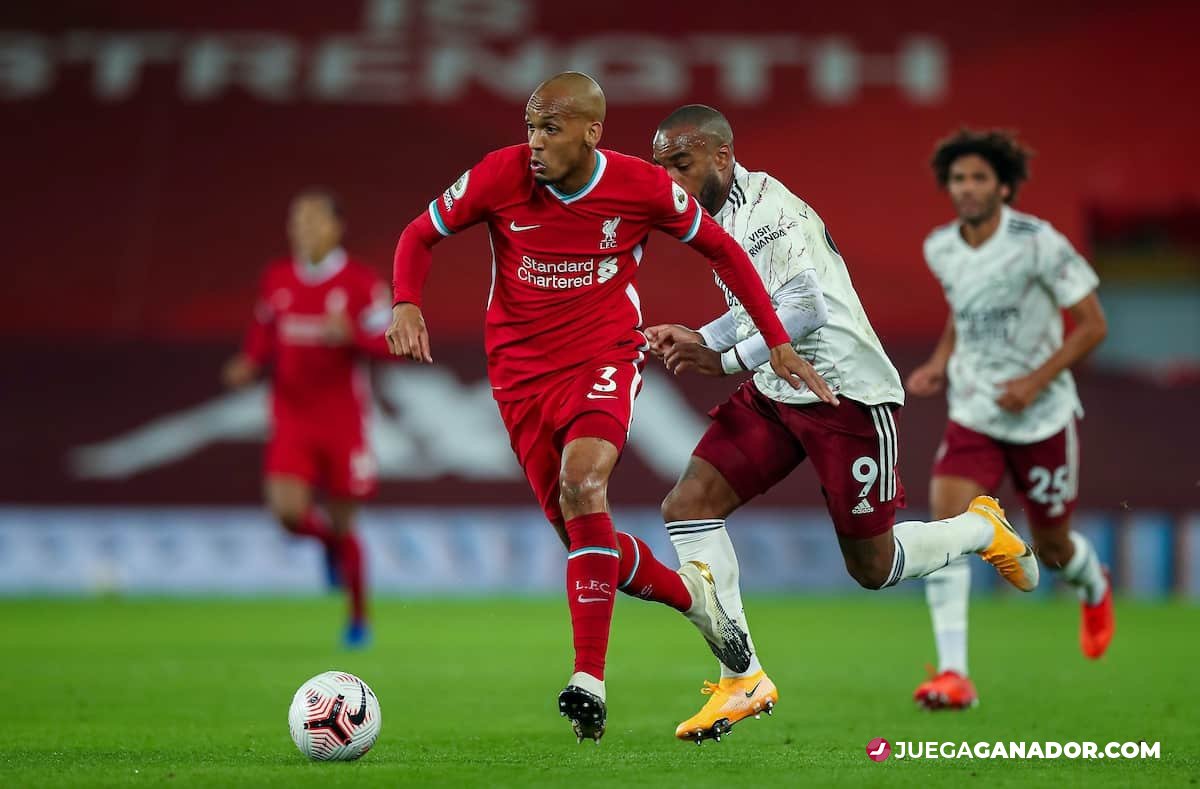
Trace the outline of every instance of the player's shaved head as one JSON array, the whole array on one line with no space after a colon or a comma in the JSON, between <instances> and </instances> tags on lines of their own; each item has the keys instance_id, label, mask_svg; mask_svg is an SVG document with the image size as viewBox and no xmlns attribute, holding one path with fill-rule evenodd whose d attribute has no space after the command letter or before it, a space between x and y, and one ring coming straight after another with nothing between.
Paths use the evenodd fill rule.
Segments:
<instances>
[{"instance_id":1,"label":"player's shaved head","mask_svg":"<svg viewBox=\"0 0 1200 789\"><path fill-rule=\"evenodd\" d=\"M671 136L677 136L690 131L699 135L715 149L721 145L733 146L733 131L727 119L721 112L710 106L699 104L693 104L680 107L667 116L658 126L658 131L667 133Z\"/></svg>"},{"instance_id":2,"label":"player's shaved head","mask_svg":"<svg viewBox=\"0 0 1200 789\"><path fill-rule=\"evenodd\" d=\"M711 214L715 214L725 202L732 184L734 161L732 128L723 113L707 105L693 104L680 107L667 116L658 126L652 144L652 154L654 161L667 169L672 178L700 203Z\"/></svg>"},{"instance_id":3,"label":"player's shaved head","mask_svg":"<svg viewBox=\"0 0 1200 789\"><path fill-rule=\"evenodd\" d=\"M535 180L574 191L588 181L596 166L595 151L601 138L606 110L605 95L593 78L580 72L568 71L556 75L541 83L529 98L525 111L526 128L531 152L531 167Z\"/></svg>"},{"instance_id":4,"label":"player's shaved head","mask_svg":"<svg viewBox=\"0 0 1200 789\"><path fill-rule=\"evenodd\" d=\"M542 82L532 94L527 105L527 109L543 115L555 114L580 118L594 122L603 122L606 114L606 101L603 91L595 80L582 72L568 71L558 74Z\"/></svg>"}]
</instances>

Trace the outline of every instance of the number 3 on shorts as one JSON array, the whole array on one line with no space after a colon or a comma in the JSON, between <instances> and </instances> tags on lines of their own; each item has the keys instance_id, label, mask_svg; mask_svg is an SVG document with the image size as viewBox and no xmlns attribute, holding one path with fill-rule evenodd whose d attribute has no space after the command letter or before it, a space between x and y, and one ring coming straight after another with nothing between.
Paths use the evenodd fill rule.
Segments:
<instances>
[{"instance_id":1,"label":"number 3 on shorts","mask_svg":"<svg viewBox=\"0 0 1200 789\"><path fill-rule=\"evenodd\" d=\"M602 380L595 383L592 388L596 391L605 393L617 390L617 384L611 377L616 373L617 368L613 366L605 366L597 370Z\"/></svg>"}]
</instances>

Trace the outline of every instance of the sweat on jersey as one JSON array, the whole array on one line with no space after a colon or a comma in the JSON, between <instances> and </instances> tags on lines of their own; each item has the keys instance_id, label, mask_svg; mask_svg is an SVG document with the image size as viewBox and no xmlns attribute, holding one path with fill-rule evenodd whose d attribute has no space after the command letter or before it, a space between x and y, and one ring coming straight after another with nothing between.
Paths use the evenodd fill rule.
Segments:
<instances>
[{"instance_id":1,"label":"sweat on jersey","mask_svg":"<svg viewBox=\"0 0 1200 789\"><path fill-rule=\"evenodd\" d=\"M826 317L822 326L791 341L798 354L808 360L835 393L867 405L904 402L904 393L898 372L891 363L869 321L851 281L847 267L818 213L766 172L753 172L736 163L729 197L714 218L747 251L767 291L773 296L807 271L825 299ZM754 383L765 396L780 402L803 405L821 402L807 387L797 390L778 377L767 363L755 369ZM742 303L717 274L716 281L725 294L736 328L737 340L744 340L757 332Z\"/></svg>"},{"instance_id":2,"label":"sweat on jersey","mask_svg":"<svg viewBox=\"0 0 1200 789\"><path fill-rule=\"evenodd\" d=\"M742 301L772 347L789 341L744 251L662 169L643 160L608 150L597 150L592 178L572 195L536 181L530 168L531 152L526 144L494 150L455 182L404 230L397 247L394 263L393 303L410 302L420 306L421 292L432 261L431 248L436 241L482 221L487 223L492 250L492 280L485 325L489 377L496 400L517 400L535 394L548 379L620 353L634 358L647 347L642 331L642 312L635 282L651 229L656 228L688 244L705 256Z\"/></svg>"},{"instance_id":3,"label":"sweat on jersey","mask_svg":"<svg viewBox=\"0 0 1200 789\"><path fill-rule=\"evenodd\" d=\"M1065 237L1047 222L1004 206L996 232L977 249L963 241L958 220L934 229L924 243L925 260L942 287L953 314L956 342L947 367L950 420L999 440L1016 443L1034 443L1057 433L1074 417L1083 414L1071 372L1062 370L1029 407L1018 413L1007 412L996 403L1006 382L1032 373L1063 345L1062 309L1077 305L1099 285L1096 274Z\"/></svg>"}]
</instances>

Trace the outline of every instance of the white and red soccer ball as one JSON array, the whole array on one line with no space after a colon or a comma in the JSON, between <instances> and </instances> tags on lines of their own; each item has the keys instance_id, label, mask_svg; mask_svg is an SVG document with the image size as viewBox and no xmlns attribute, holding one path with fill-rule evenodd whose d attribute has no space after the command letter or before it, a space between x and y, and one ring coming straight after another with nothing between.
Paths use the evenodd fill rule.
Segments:
<instances>
[{"instance_id":1,"label":"white and red soccer ball","mask_svg":"<svg viewBox=\"0 0 1200 789\"><path fill-rule=\"evenodd\" d=\"M289 728L293 740L300 751L314 760L326 761L330 760L347 761L358 759L372 747L378 736L381 725L380 707L374 692L358 677L347 672L327 671L304 682L294 696L289 711Z\"/></svg>"}]
</instances>

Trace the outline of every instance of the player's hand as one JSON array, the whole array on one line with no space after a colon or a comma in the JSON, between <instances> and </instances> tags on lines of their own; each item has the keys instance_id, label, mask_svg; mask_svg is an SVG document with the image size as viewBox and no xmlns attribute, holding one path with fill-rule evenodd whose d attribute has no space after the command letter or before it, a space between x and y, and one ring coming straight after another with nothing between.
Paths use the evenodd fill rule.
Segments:
<instances>
[{"instance_id":1,"label":"player's hand","mask_svg":"<svg viewBox=\"0 0 1200 789\"><path fill-rule=\"evenodd\" d=\"M945 385L946 375L944 366L927 363L915 369L909 376L906 382L906 389L915 396L924 397L932 396L941 392Z\"/></svg>"},{"instance_id":2,"label":"player's hand","mask_svg":"<svg viewBox=\"0 0 1200 789\"><path fill-rule=\"evenodd\" d=\"M259 373L259 366L248 355L239 353L228 361L224 366L221 373L222 381L226 387L233 389L241 388L250 384L256 379Z\"/></svg>"},{"instance_id":3,"label":"player's hand","mask_svg":"<svg viewBox=\"0 0 1200 789\"><path fill-rule=\"evenodd\" d=\"M429 338L425 323L420 308L414 304L406 302L393 306L393 322L385 334L391 351L394 355L406 357L419 362L432 363Z\"/></svg>"},{"instance_id":4,"label":"player's hand","mask_svg":"<svg viewBox=\"0 0 1200 789\"><path fill-rule=\"evenodd\" d=\"M798 355L790 344L785 343L771 348L770 364L776 374L795 389L807 386L821 401L833 405L839 405L838 399L826 382L809 362Z\"/></svg>"},{"instance_id":5,"label":"player's hand","mask_svg":"<svg viewBox=\"0 0 1200 789\"><path fill-rule=\"evenodd\" d=\"M720 353L698 342L692 341L675 342L665 353L664 364L673 374L677 375L688 370L694 370L700 374L718 377L725 375L721 360Z\"/></svg>"},{"instance_id":6,"label":"player's hand","mask_svg":"<svg viewBox=\"0 0 1200 789\"><path fill-rule=\"evenodd\" d=\"M1002 393L996 402L1001 408L1012 413L1019 413L1033 403L1042 389L1042 385L1032 376L1026 376L1011 380L1002 385Z\"/></svg>"},{"instance_id":7,"label":"player's hand","mask_svg":"<svg viewBox=\"0 0 1200 789\"><path fill-rule=\"evenodd\" d=\"M650 344L650 350L657 358L664 358L669 350L678 343L694 343L703 344L703 336L699 333L679 324L663 324L647 328L644 332Z\"/></svg>"},{"instance_id":8,"label":"player's hand","mask_svg":"<svg viewBox=\"0 0 1200 789\"><path fill-rule=\"evenodd\" d=\"M345 311L338 311L327 314L322 329L322 336L327 345L338 346L347 344L353 339L354 333L353 323Z\"/></svg>"}]
</instances>

